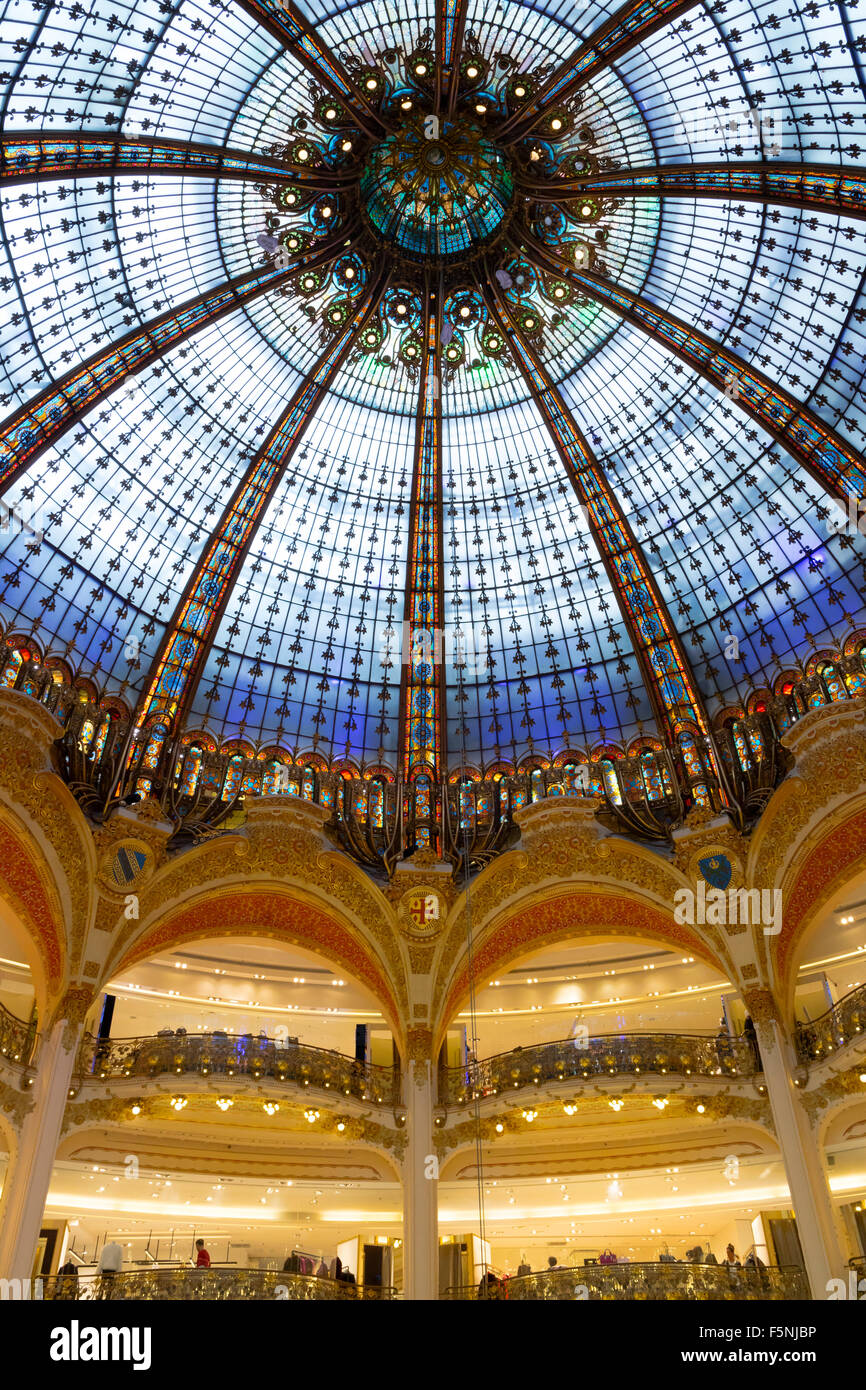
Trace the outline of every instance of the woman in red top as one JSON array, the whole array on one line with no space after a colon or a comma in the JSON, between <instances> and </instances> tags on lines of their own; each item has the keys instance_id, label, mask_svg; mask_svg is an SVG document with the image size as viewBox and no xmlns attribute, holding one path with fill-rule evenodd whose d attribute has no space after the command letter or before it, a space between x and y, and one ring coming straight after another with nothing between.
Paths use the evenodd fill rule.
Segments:
<instances>
[{"instance_id":1,"label":"woman in red top","mask_svg":"<svg viewBox=\"0 0 866 1390\"><path fill-rule=\"evenodd\" d=\"M196 1268L209 1268L211 1263L209 1253L205 1248L203 1239L198 1239L195 1243L197 1252Z\"/></svg>"}]
</instances>

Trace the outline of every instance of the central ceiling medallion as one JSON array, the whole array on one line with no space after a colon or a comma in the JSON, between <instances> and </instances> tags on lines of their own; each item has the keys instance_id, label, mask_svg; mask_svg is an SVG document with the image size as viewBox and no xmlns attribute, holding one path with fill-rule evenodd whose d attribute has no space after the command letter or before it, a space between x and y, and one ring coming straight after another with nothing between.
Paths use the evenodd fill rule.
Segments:
<instances>
[{"instance_id":1,"label":"central ceiling medallion","mask_svg":"<svg viewBox=\"0 0 866 1390\"><path fill-rule=\"evenodd\" d=\"M483 253L497 240L510 222L515 202L515 183L509 160L476 122L465 118L446 120L420 114L371 149L360 174L362 214L373 236L400 257L416 263L440 265L461 263Z\"/></svg>"}]
</instances>

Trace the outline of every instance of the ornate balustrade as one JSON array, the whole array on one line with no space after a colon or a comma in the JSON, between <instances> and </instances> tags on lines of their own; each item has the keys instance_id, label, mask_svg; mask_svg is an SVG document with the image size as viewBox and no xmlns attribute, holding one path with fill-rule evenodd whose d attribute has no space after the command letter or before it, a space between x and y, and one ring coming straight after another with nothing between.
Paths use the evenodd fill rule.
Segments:
<instances>
[{"instance_id":1,"label":"ornate balustrade","mask_svg":"<svg viewBox=\"0 0 866 1390\"><path fill-rule=\"evenodd\" d=\"M823 1059L849 1042L859 1034L866 1032L866 984L854 989L824 1014L809 1023L798 1023L796 1031L796 1045L799 1058L805 1063Z\"/></svg>"},{"instance_id":2,"label":"ornate balustrade","mask_svg":"<svg viewBox=\"0 0 866 1390\"><path fill-rule=\"evenodd\" d=\"M37 1036L34 1024L20 1019L7 1010L4 1006L0 1003L0 1054L9 1061L25 1066L29 1063L34 1051Z\"/></svg>"},{"instance_id":3,"label":"ornate balustrade","mask_svg":"<svg viewBox=\"0 0 866 1390\"><path fill-rule=\"evenodd\" d=\"M168 848L179 848L233 825L247 797L292 795L329 809L324 833L375 876L392 876L399 861L424 848L450 863L457 878L477 871L519 840L516 812L529 803L553 796L585 797L608 827L642 839L667 843L695 805L727 812L742 830L754 823L791 764L781 739L788 728L814 708L866 695L866 647L822 662L799 682L780 682L781 693L752 699L750 712L730 711L709 736L684 729L672 747L650 739L628 757L615 748L558 755L555 766L537 766L511 774L499 766L481 776L455 771L438 784L420 774L407 784L384 766L360 774L351 764L330 766L318 753L294 758L282 749L254 750L240 739L220 748L210 734L173 729L159 714L137 728L121 700L98 696L91 684L70 685L58 663L45 665L27 648L0 645L0 684L36 698L57 717L64 729L55 744L57 767L88 817L100 823L118 807L147 797L157 802L174 829Z\"/></svg>"},{"instance_id":4,"label":"ornate balustrade","mask_svg":"<svg viewBox=\"0 0 866 1390\"><path fill-rule=\"evenodd\" d=\"M623 1074L640 1075L745 1078L754 1076L758 1069L754 1051L746 1039L684 1034L623 1034L578 1038L519 1048L484 1059L465 1068L442 1069L439 1078L439 1099L442 1104L462 1105L477 1099L556 1081L593 1078Z\"/></svg>"},{"instance_id":5,"label":"ornate balustrade","mask_svg":"<svg viewBox=\"0 0 866 1390\"><path fill-rule=\"evenodd\" d=\"M400 1097L400 1074L396 1069L364 1064L338 1052L248 1035L238 1036L214 1033L98 1040L89 1034L83 1039L77 1059L78 1085L89 1079L106 1080L191 1074L224 1078L269 1078L377 1103L397 1104Z\"/></svg>"},{"instance_id":6,"label":"ornate balustrade","mask_svg":"<svg viewBox=\"0 0 866 1390\"><path fill-rule=\"evenodd\" d=\"M482 1294L477 1286L448 1289L445 1295L447 1299L484 1301L497 1299L532 1301L543 1300L640 1301L644 1300L753 1301L799 1300L810 1298L804 1271L798 1267L769 1266L761 1270L742 1269L729 1272L725 1266L674 1262L579 1266L508 1279Z\"/></svg>"},{"instance_id":7,"label":"ornate balustrade","mask_svg":"<svg viewBox=\"0 0 866 1390\"><path fill-rule=\"evenodd\" d=\"M59 1275L43 1281L43 1299L59 1301L190 1301L381 1301L395 1298L395 1290L389 1287L352 1285L339 1281L282 1272L214 1267L204 1270L187 1267L171 1268L154 1268L137 1271L120 1272L112 1276L89 1274L72 1277Z\"/></svg>"}]
</instances>

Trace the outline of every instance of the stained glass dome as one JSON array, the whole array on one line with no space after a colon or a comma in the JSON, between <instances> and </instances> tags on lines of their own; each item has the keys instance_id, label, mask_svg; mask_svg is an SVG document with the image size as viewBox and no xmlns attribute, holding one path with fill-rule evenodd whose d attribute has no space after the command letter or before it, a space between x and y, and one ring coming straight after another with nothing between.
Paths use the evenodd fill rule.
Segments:
<instances>
[{"instance_id":1,"label":"stained glass dome","mask_svg":"<svg viewBox=\"0 0 866 1390\"><path fill-rule=\"evenodd\" d=\"M403 255L420 262L464 260L482 250L500 233L510 213L514 197L514 182L506 156L488 139L476 122L464 119L457 121L439 120L431 112L388 136L371 150L361 174L360 187L367 221L376 236Z\"/></svg>"},{"instance_id":2,"label":"stained glass dome","mask_svg":"<svg viewBox=\"0 0 866 1390\"><path fill-rule=\"evenodd\" d=\"M274 0L95 0L89 5L10 0L4 5L2 263L0 622L12 650L25 649L105 708L199 745L396 775L450 776L622 753L700 733L802 674L817 653L843 653L863 633L864 536L837 517L864 494L864 174L863 21L852 6L814 2L779 11L756 3L451 3L276 4Z\"/></svg>"}]
</instances>

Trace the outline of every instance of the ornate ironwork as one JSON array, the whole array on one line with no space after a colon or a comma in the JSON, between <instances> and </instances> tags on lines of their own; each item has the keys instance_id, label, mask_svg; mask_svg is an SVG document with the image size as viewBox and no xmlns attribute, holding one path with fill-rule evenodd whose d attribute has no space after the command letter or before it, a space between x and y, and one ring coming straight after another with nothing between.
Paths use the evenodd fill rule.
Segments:
<instances>
[{"instance_id":1,"label":"ornate ironwork","mask_svg":"<svg viewBox=\"0 0 866 1390\"><path fill-rule=\"evenodd\" d=\"M87 1273L76 1276L58 1275L43 1281L43 1299L54 1301L381 1301L395 1299L397 1290L390 1286L354 1285L340 1281L279 1271L212 1266L207 1269L180 1267L152 1267L142 1270L120 1272L109 1276Z\"/></svg>"},{"instance_id":2,"label":"ornate ironwork","mask_svg":"<svg viewBox=\"0 0 866 1390\"><path fill-rule=\"evenodd\" d=\"M13 1014L0 1002L0 1056L23 1067L27 1065L34 1053L37 1037L34 1020L24 1021Z\"/></svg>"},{"instance_id":3,"label":"ornate ironwork","mask_svg":"<svg viewBox=\"0 0 866 1390\"><path fill-rule=\"evenodd\" d=\"M524 1301L550 1300L627 1301L693 1300L698 1301L794 1301L810 1298L805 1272L796 1266L766 1266L762 1269L745 1268L730 1270L725 1266L675 1262L634 1262L609 1265L583 1265L507 1279L494 1286L494 1293L482 1292L479 1285L449 1288L443 1296L450 1300L482 1300L490 1297Z\"/></svg>"},{"instance_id":4,"label":"ornate ironwork","mask_svg":"<svg viewBox=\"0 0 866 1390\"><path fill-rule=\"evenodd\" d=\"M802 208L817 208L860 219L866 218L866 177L854 167L792 163L783 161L701 164L674 164L621 169L614 160L598 161L585 156L583 163L593 169L590 173L545 181L521 180L522 187L540 201L560 202L584 199L590 194L612 197L703 197L719 199L735 198L745 202L773 203Z\"/></svg>"},{"instance_id":5,"label":"ornate ironwork","mask_svg":"<svg viewBox=\"0 0 866 1390\"><path fill-rule=\"evenodd\" d=\"M378 771L366 778L327 768L322 759L291 759L218 750L215 740L185 733L165 738L152 767L143 767L149 743L116 699L95 700L17 646L0 647L0 681L46 706L62 726L55 744L57 768L88 817L102 823L120 805L140 801L145 773L150 795L174 829L168 848L176 850L217 832L242 811L245 797L290 795L330 809L324 832L374 875L392 876L398 862L420 848L415 804L397 773ZM590 761L584 752L557 766L508 775L497 770L476 781L456 773L432 787L430 816L425 826L460 880L518 842L520 831L514 815L524 806L548 797L580 797L593 806L602 820L623 834L667 843L696 803L692 772L675 751L655 747L634 756ZM780 741L787 729L814 709L866 694L866 659L857 651L829 662L776 696L766 695L752 714L735 713L696 744L700 772L712 809L723 809L748 830L789 768L791 756ZM713 768L726 780L713 781Z\"/></svg>"},{"instance_id":6,"label":"ornate ironwork","mask_svg":"<svg viewBox=\"0 0 866 1390\"><path fill-rule=\"evenodd\" d=\"M79 1085L88 1080L112 1080L188 1074L226 1078L272 1079L379 1104L398 1104L401 1085L399 1070L365 1063L338 1052L299 1044L294 1038L283 1042L250 1034L239 1036L218 1033L102 1039L87 1034L82 1041L76 1060L76 1074Z\"/></svg>"},{"instance_id":7,"label":"ornate ironwork","mask_svg":"<svg viewBox=\"0 0 866 1390\"><path fill-rule=\"evenodd\" d=\"M807 1063L822 1060L846 1045L858 1035L866 1032L866 985L861 985L851 991L821 1016L807 1023L799 1022L796 1029L796 1048L800 1060Z\"/></svg>"},{"instance_id":8,"label":"ornate ironwork","mask_svg":"<svg viewBox=\"0 0 866 1390\"><path fill-rule=\"evenodd\" d=\"M718 1077L750 1077L756 1074L755 1055L749 1043L741 1038L724 1036L719 1038L693 1034L639 1034L635 1033L563 1040L530 1047L520 1047L477 1062L465 1068L444 1069L439 1076L439 1099L442 1104L464 1105L473 1101L551 1082L587 1079L603 1076L632 1075Z\"/></svg>"}]
</instances>

